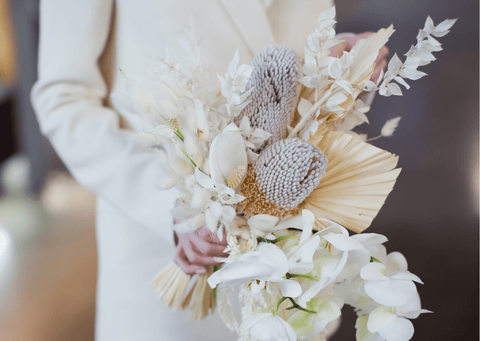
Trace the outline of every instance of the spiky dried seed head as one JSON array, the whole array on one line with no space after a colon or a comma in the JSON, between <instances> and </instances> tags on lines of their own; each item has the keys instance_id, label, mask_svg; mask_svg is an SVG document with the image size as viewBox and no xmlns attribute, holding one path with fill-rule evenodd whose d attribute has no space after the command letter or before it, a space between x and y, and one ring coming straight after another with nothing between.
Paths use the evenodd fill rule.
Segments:
<instances>
[{"instance_id":1,"label":"spiky dried seed head","mask_svg":"<svg viewBox=\"0 0 480 341\"><path fill-rule=\"evenodd\" d=\"M265 149L260 155L254 165L255 172L258 184L260 189L265 195L268 200L286 209L291 209L296 207L315 189L323 175L327 164L327 159L320 149L308 143L295 138L279 141Z\"/></svg>"},{"instance_id":2,"label":"spiky dried seed head","mask_svg":"<svg viewBox=\"0 0 480 341\"><path fill-rule=\"evenodd\" d=\"M257 181L253 166L249 166L247 170L247 174L242 184L240 194L246 198L237 204L237 212L243 214L248 218L258 214L266 214L278 217L280 219L290 215L294 216L300 214L300 210L296 208L292 209L285 209L270 201L266 198L264 193L259 188L259 184Z\"/></svg>"},{"instance_id":3,"label":"spiky dried seed head","mask_svg":"<svg viewBox=\"0 0 480 341\"><path fill-rule=\"evenodd\" d=\"M252 62L253 70L247 88L256 87L248 99L252 101L245 107L237 118L235 123L240 124L241 119L246 115L250 120L251 127L260 128L272 134L272 136L255 152L260 152L263 148L287 137L288 132L286 127L292 123L301 87L299 80L301 76L301 61L294 50L285 46L276 45L267 47L255 56Z\"/></svg>"}]
</instances>

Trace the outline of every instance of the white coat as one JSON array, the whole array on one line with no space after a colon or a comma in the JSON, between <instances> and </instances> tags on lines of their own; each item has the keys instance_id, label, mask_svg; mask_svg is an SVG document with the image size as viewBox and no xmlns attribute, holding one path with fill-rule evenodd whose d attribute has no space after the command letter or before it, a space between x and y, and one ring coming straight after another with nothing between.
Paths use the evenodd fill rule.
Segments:
<instances>
[{"instance_id":1,"label":"white coat","mask_svg":"<svg viewBox=\"0 0 480 341\"><path fill-rule=\"evenodd\" d=\"M234 340L235 336L227 330L216 315L199 322L189 320L187 312L175 313L165 307L156 297L151 281L155 274L173 259L174 247L171 217L169 213L175 198L174 190L163 192L156 188L163 176L159 162L148 149L125 140L118 132L136 127L134 115L122 113L104 104L109 92L122 91L124 87L119 68L130 74L143 75L150 54L160 55L167 46L173 58L180 56L177 42L190 15L193 15L198 35L202 38L201 49L206 59L214 68L213 72L224 73L235 51L239 47L241 62L248 63L264 46L276 43L289 46L302 53L307 37L314 29L319 14L333 5L330 0L63 0L41 0L40 16L39 78L32 91L32 102L43 134L48 137L56 151L75 178L97 195L97 214L98 274L96 324L96 341L210 340Z\"/></svg>"}]
</instances>

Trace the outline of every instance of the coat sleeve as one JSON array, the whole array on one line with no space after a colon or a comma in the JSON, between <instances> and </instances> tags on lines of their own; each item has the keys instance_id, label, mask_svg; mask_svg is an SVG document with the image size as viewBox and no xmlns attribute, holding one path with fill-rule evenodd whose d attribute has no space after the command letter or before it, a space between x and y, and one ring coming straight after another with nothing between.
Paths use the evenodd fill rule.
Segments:
<instances>
[{"instance_id":1,"label":"coat sleeve","mask_svg":"<svg viewBox=\"0 0 480 341\"><path fill-rule=\"evenodd\" d=\"M119 128L119 115L111 109L103 106L103 100L107 93L107 89L98 65L98 61L104 49L110 28L113 5L112 0L86 0L76 1L54 0L42 0L40 7L39 78L31 91L31 98L42 133L49 139L58 154L74 177L83 185L107 201L134 222L170 239L172 234L170 227L172 220L168 211L173 205L174 191L158 191L157 186L165 177L158 160L151 150L120 138L116 133Z\"/></svg>"}]
</instances>

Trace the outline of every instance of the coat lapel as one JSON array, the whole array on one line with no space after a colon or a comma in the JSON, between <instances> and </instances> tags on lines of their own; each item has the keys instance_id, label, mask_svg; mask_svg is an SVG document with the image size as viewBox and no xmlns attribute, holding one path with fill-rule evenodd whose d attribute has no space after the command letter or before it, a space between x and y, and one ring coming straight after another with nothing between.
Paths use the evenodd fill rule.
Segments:
<instances>
[{"instance_id":1,"label":"coat lapel","mask_svg":"<svg viewBox=\"0 0 480 341\"><path fill-rule=\"evenodd\" d=\"M272 31L268 19L266 15L264 6L261 2L261 0L218 0L231 19L253 56L266 46L275 44L275 40L273 36Z\"/></svg>"}]
</instances>

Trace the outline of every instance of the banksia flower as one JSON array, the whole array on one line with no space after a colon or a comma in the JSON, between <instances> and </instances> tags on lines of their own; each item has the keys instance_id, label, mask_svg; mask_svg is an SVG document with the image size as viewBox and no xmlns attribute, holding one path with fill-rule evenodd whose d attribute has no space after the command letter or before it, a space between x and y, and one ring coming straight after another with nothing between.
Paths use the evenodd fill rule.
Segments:
<instances>
[{"instance_id":1,"label":"banksia flower","mask_svg":"<svg viewBox=\"0 0 480 341\"><path fill-rule=\"evenodd\" d=\"M253 166L248 166L247 173L245 179L242 184L240 194L246 198L237 204L237 209L238 213L245 214L247 218L259 214L266 214L278 217L279 218L283 218L289 215L296 215L300 214L300 209L285 209L270 201L266 198L265 193L260 190Z\"/></svg>"},{"instance_id":2,"label":"banksia flower","mask_svg":"<svg viewBox=\"0 0 480 341\"><path fill-rule=\"evenodd\" d=\"M327 165L327 159L320 149L308 143L295 138L279 141L265 149L254 164L254 168L259 188L265 195L268 200L285 209L291 209L297 207L318 185L321 177L325 174L325 169Z\"/></svg>"},{"instance_id":3,"label":"banksia flower","mask_svg":"<svg viewBox=\"0 0 480 341\"><path fill-rule=\"evenodd\" d=\"M264 48L260 53L255 56L252 63L253 69L247 88L255 87L254 91L247 99L253 101L247 105L236 119L238 125L245 114L250 120L251 127L260 128L272 134L271 138L267 140L264 147L287 137L287 126L292 123L301 86L299 82L301 68L300 67L301 63L295 51L288 47L276 45Z\"/></svg>"}]
</instances>

